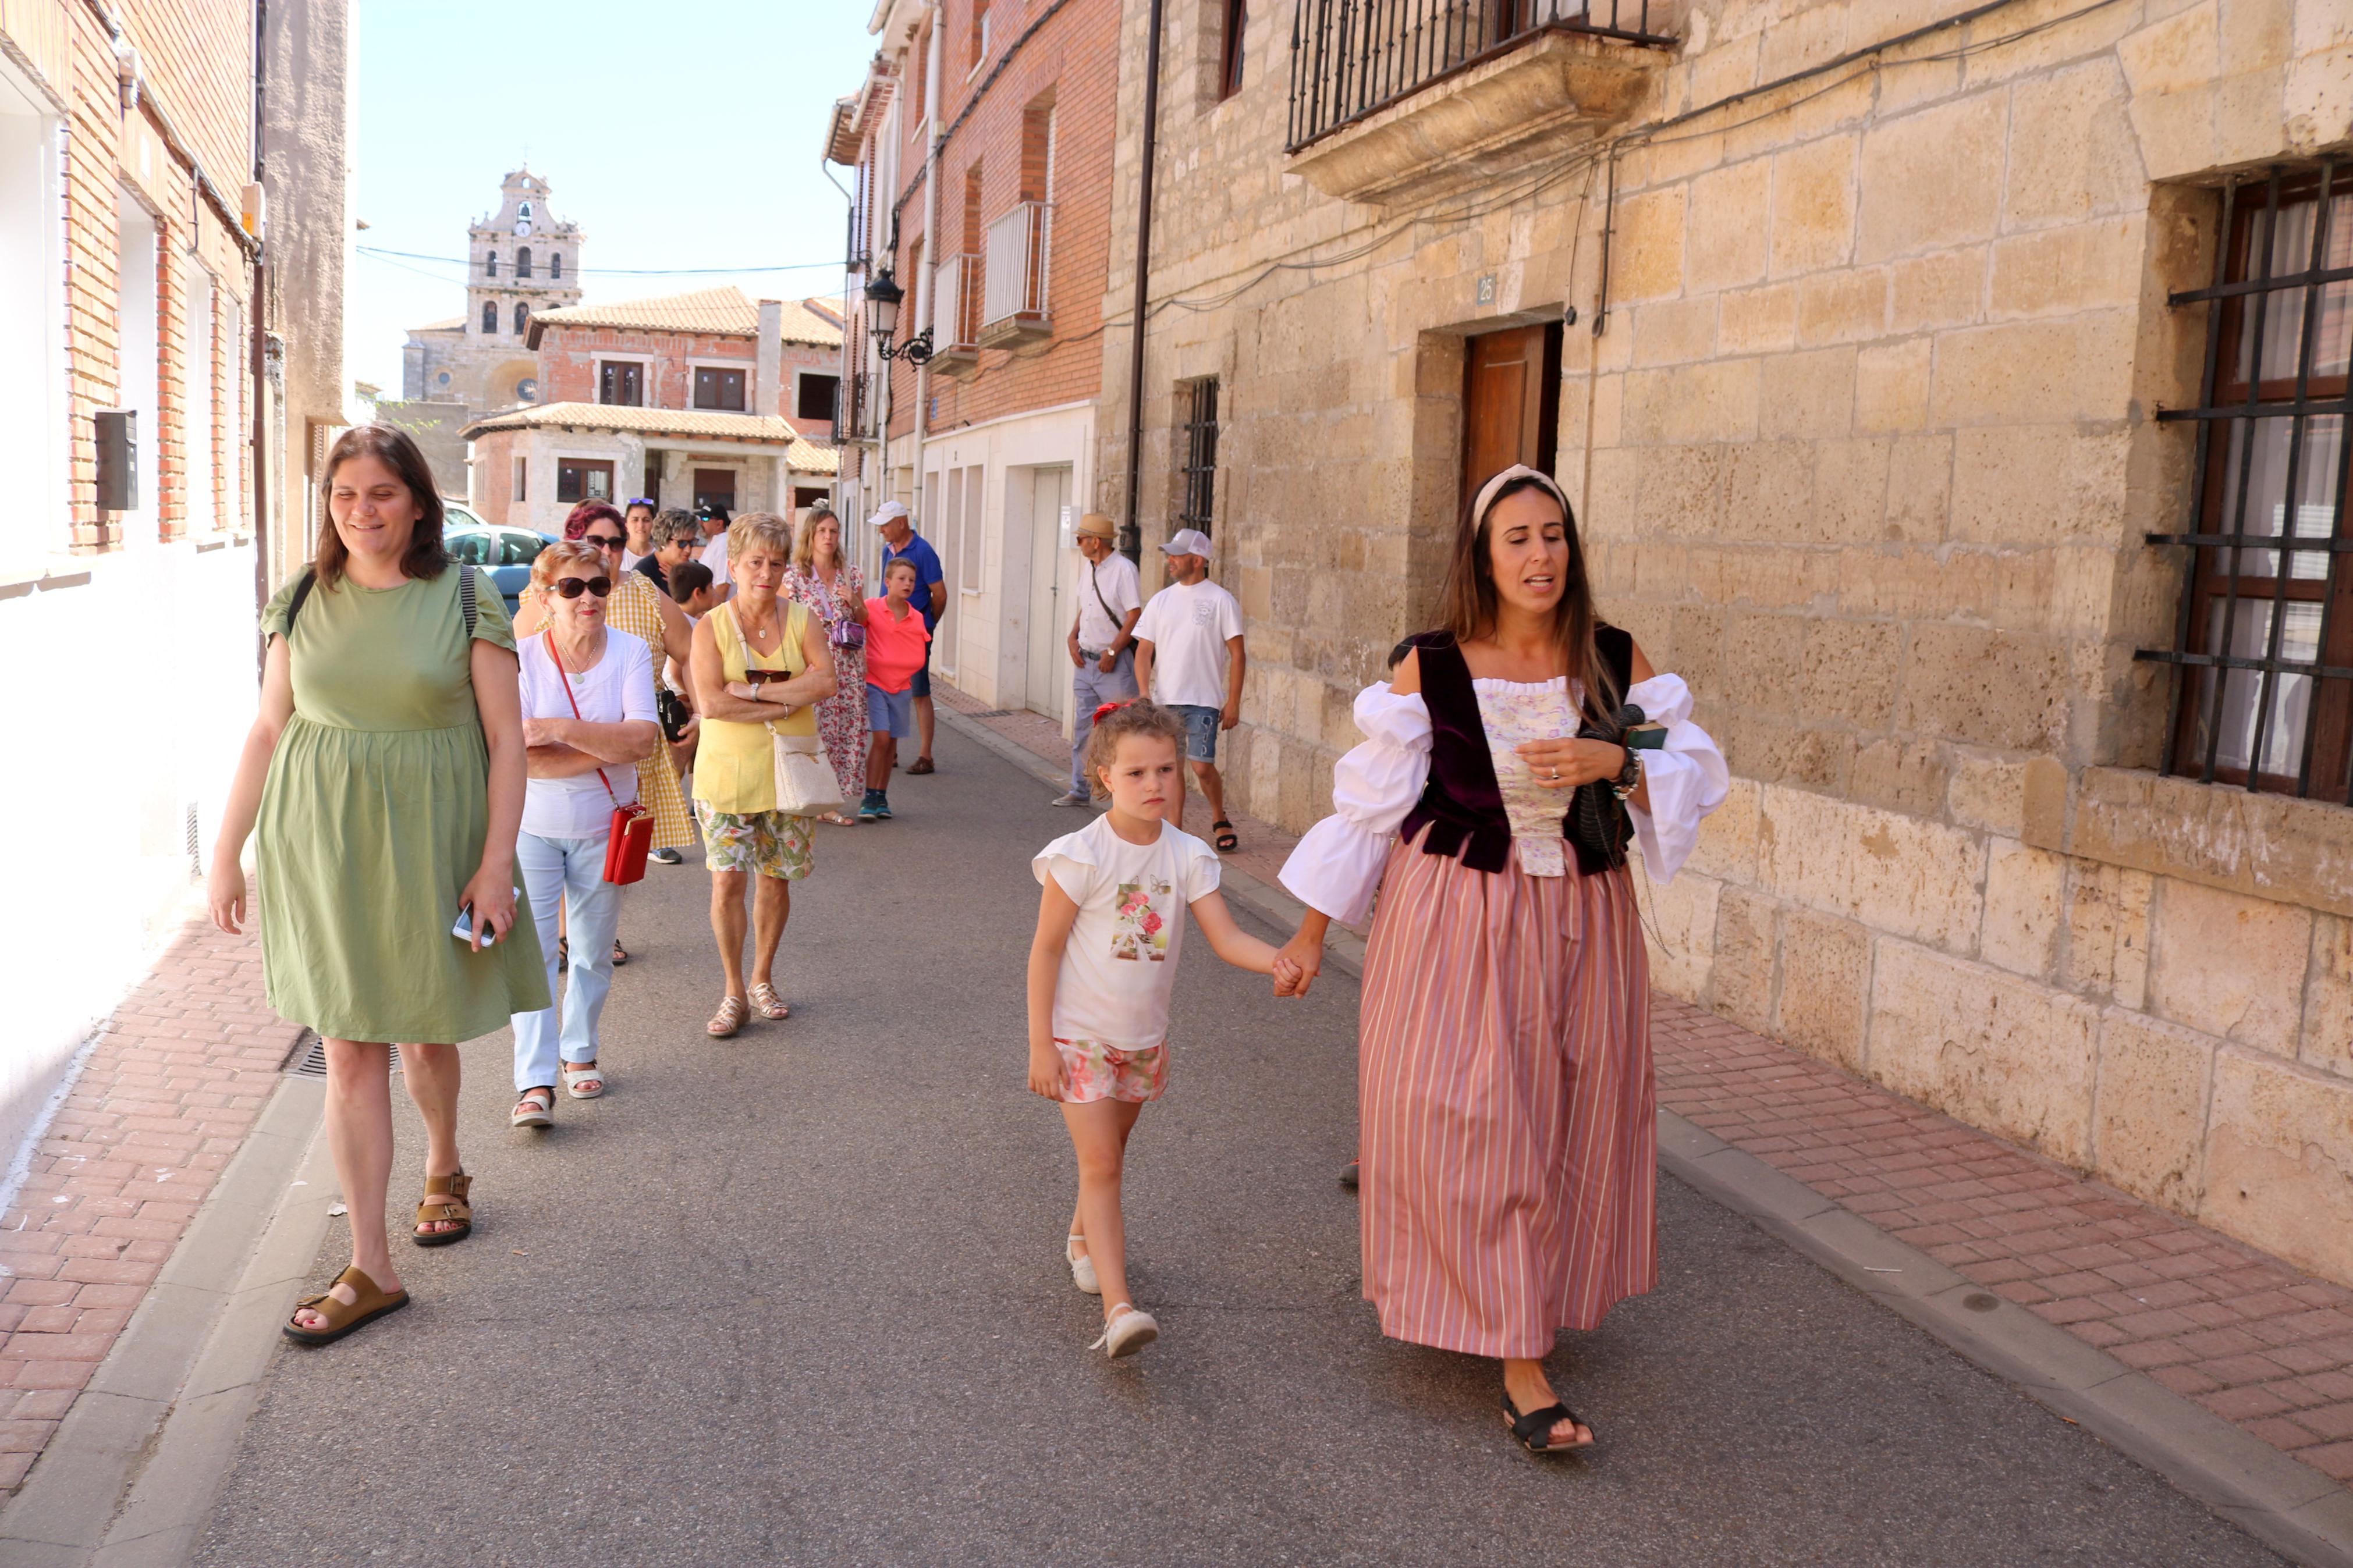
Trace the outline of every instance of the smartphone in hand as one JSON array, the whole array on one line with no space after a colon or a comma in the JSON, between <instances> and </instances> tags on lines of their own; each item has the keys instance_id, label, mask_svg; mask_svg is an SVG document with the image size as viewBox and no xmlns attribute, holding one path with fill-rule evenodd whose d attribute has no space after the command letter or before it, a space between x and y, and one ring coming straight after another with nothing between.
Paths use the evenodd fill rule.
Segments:
<instances>
[{"instance_id":1,"label":"smartphone in hand","mask_svg":"<svg viewBox=\"0 0 2353 1568\"><path fill-rule=\"evenodd\" d=\"M451 933L454 938L472 947L474 942L473 912L470 905L461 908ZM483 937L480 946L485 949L494 945L500 935L495 930L490 930Z\"/></svg>"}]
</instances>

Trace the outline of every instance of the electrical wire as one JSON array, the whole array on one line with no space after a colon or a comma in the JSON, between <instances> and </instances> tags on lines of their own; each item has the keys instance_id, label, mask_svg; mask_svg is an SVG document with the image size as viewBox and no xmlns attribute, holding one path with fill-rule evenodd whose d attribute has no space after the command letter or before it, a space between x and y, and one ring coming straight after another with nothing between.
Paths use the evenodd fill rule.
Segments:
<instances>
[{"instance_id":1,"label":"electrical wire","mask_svg":"<svg viewBox=\"0 0 2353 1568\"><path fill-rule=\"evenodd\" d=\"M661 277L752 275L823 269L839 269L843 264L838 259L803 263L732 268L631 268L582 266L575 270L582 275ZM355 253L388 262L395 258L438 263L471 269L474 263L468 258L425 255L370 246L355 246Z\"/></svg>"}]
</instances>

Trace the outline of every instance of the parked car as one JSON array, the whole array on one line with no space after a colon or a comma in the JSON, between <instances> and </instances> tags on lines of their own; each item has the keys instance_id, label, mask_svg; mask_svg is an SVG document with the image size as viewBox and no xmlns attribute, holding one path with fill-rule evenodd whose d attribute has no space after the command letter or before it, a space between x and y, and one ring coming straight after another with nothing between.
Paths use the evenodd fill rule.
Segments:
<instances>
[{"instance_id":1,"label":"parked car","mask_svg":"<svg viewBox=\"0 0 2353 1568\"><path fill-rule=\"evenodd\" d=\"M552 536L531 530L490 524L464 507L445 502L444 540L451 559L481 569L499 588L511 616L518 611L520 594L529 582L532 563L547 544L554 542Z\"/></svg>"}]
</instances>

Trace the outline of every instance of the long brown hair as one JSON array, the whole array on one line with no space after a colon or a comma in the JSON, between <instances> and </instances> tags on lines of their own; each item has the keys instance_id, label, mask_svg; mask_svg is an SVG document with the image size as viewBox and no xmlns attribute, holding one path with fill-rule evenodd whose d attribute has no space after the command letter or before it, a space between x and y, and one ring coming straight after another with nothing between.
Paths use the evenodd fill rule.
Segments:
<instances>
[{"instance_id":1,"label":"long brown hair","mask_svg":"<svg viewBox=\"0 0 2353 1568\"><path fill-rule=\"evenodd\" d=\"M1554 612L1553 638L1568 675L1583 681L1588 710L1599 714L1615 713L1620 697L1613 675L1599 655L1596 632L1601 623L1594 606L1588 564L1573 510L1564 492L1549 476L1527 468L1496 484L1493 475L1465 505L1460 518L1453 551L1440 602L1440 627L1461 643L1492 634L1497 623L1498 596L1493 579L1490 522L1494 508L1506 497L1527 490L1538 491L1556 502L1563 515L1568 552L1563 592Z\"/></svg>"},{"instance_id":2,"label":"long brown hair","mask_svg":"<svg viewBox=\"0 0 2353 1568\"><path fill-rule=\"evenodd\" d=\"M319 535L312 567L318 584L332 589L339 584L347 567L348 552L332 519L332 495L335 474L345 462L372 457L391 468L411 493L420 511L400 564L406 578L434 580L450 563L443 542L445 510L429 466L413 439L403 430L382 425L363 425L347 429L330 449L321 481L322 502L329 509L329 521Z\"/></svg>"}]
</instances>

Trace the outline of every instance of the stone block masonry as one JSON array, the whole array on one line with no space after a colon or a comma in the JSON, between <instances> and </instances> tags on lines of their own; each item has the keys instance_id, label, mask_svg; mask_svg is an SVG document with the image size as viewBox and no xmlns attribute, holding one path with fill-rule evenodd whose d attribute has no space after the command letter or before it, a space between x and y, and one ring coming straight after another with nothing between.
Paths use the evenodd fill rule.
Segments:
<instances>
[{"instance_id":1,"label":"stone block masonry","mask_svg":"<svg viewBox=\"0 0 2353 1568\"><path fill-rule=\"evenodd\" d=\"M1125 451L1126 343L1106 342L1100 484L1142 467L1147 578L1182 494L1184 381L1220 378L1216 574L1243 599L1253 665L1227 777L1241 808L1294 832L1327 808L1331 760L1356 739L1345 706L1398 636L1430 623L1461 492L1467 338L1578 313L1560 335L1559 417L1546 447L1577 508L1603 612L1689 683L1736 777L1688 873L1656 894L1659 982L1683 998L2337 1281L2353 1282L2352 811L2162 777L2170 674L2133 656L2173 642L2181 563L2144 540L2192 514L2189 436L2153 413L2197 402L2206 318L2167 299L2213 281L2221 178L2268 160L2299 167L2353 144L2353 45L2325 0L2058 7L2031 0L1897 42L1963 8L1700 0L1680 15L1676 47L1641 52L1635 108L1584 140L1532 141L1511 175L1397 168L1387 178L1439 193L1388 205L1337 201L1287 173L1288 16L1251 16L1240 93L1198 92L1182 63L1164 81L1142 451ZM1141 14L1122 33L1121 184L1140 155ZM1170 58L1202 58L1222 8L1173 7ZM1113 213L1108 318L1125 311L1135 226ZM1455 88L1441 80L1373 118L1440 111Z\"/></svg>"}]
</instances>

